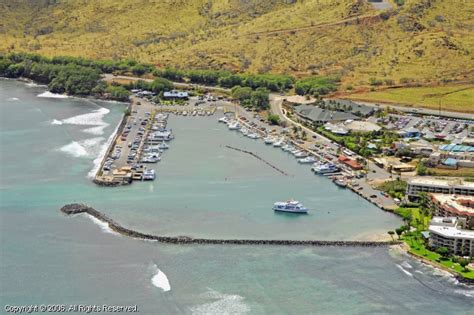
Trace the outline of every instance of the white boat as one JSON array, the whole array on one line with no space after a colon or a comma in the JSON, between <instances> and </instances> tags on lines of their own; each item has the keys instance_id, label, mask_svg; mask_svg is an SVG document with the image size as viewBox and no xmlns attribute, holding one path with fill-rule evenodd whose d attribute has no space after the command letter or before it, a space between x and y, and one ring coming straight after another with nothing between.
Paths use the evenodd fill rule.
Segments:
<instances>
[{"instance_id":1,"label":"white boat","mask_svg":"<svg viewBox=\"0 0 474 315\"><path fill-rule=\"evenodd\" d=\"M257 134L255 133L251 133L247 135L249 138L254 139L258 139L261 137Z\"/></svg>"},{"instance_id":2,"label":"white boat","mask_svg":"<svg viewBox=\"0 0 474 315\"><path fill-rule=\"evenodd\" d=\"M169 145L163 141L164 142L161 142L158 146L158 148L162 150L169 149Z\"/></svg>"},{"instance_id":3,"label":"white boat","mask_svg":"<svg viewBox=\"0 0 474 315\"><path fill-rule=\"evenodd\" d=\"M281 147L283 145L284 141L284 139L278 139L280 140L276 140L273 144L274 147Z\"/></svg>"},{"instance_id":4,"label":"white boat","mask_svg":"<svg viewBox=\"0 0 474 315\"><path fill-rule=\"evenodd\" d=\"M325 163L319 164L318 162L318 164L313 166L312 169L315 173L316 174L326 174L338 172L341 169L335 165L331 163Z\"/></svg>"},{"instance_id":5,"label":"white boat","mask_svg":"<svg viewBox=\"0 0 474 315\"><path fill-rule=\"evenodd\" d=\"M241 133L245 136L247 136L249 132L250 131L246 128L244 127L240 129Z\"/></svg>"},{"instance_id":6,"label":"white boat","mask_svg":"<svg viewBox=\"0 0 474 315\"><path fill-rule=\"evenodd\" d=\"M342 188L346 188L347 186L347 184L343 179L337 178L333 180L334 184L335 184L340 187Z\"/></svg>"},{"instance_id":7,"label":"white boat","mask_svg":"<svg viewBox=\"0 0 474 315\"><path fill-rule=\"evenodd\" d=\"M143 180L154 180L155 178L155 170L151 169L152 170L145 170L143 173Z\"/></svg>"},{"instance_id":8,"label":"white boat","mask_svg":"<svg viewBox=\"0 0 474 315\"><path fill-rule=\"evenodd\" d=\"M294 153L294 156L297 158L304 158L308 157L308 153L304 151L301 151Z\"/></svg>"},{"instance_id":9,"label":"white boat","mask_svg":"<svg viewBox=\"0 0 474 315\"><path fill-rule=\"evenodd\" d=\"M224 116L224 117L219 118L218 121L218 122L225 123L227 124L229 121L229 119L228 118Z\"/></svg>"},{"instance_id":10,"label":"white boat","mask_svg":"<svg viewBox=\"0 0 474 315\"><path fill-rule=\"evenodd\" d=\"M228 126L229 130L237 130L241 128L240 124L236 121L233 121L229 122Z\"/></svg>"},{"instance_id":11,"label":"white boat","mask_svg":"<svg viewBox=\"0 0 474 315\"><path fill-rule=\"evenodd\" d=\"M300 159L298 159L298 163L305 164L310 164L316 162L316 158L312 156L308 156L308 157Z\"/></svg>"},{"instance_id":12,"label":"white boat","mask_svg":"<svg viewBox=\"0 0 474 315\"><path fill-rule=\"evenodd\" d=\"M188 112L187 111L183 111L182 114L183 116L187 116L188 114Z\"/></svg>"},{"instance_id":13,"label":"white boat","mask_svg":"<svg viewBox=\"0 0 474 315\"><path fill-rule=\"evenodd\" d=\"M289 201L281 202L275 202L273 206L273 210L279 212L298 213L302 213L304 214L308 212L308 209L302 205L299 201L291 200L287 200Z\"/></svg>"},{"instance_id":14,"label":"white boat","mask_svg":"<svg viewBox=\"0 0 474 315\"><path fill-rule=\"evenodd\" d=\"M275 141L276 140L272 137L268 136L264 138L264 143L267 144L273 144Z\"/></svg>"}]
</instances>

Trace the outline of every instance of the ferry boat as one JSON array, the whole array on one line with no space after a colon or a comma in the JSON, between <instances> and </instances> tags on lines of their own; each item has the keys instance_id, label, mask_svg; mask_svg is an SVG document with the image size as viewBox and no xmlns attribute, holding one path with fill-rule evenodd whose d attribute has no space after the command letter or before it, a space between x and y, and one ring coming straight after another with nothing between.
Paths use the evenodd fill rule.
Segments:
<instances>
[{"instance_id":1,"label":"ferry boat","mask_svg":"<svg viewBox=\"0 0 474 315\"><path fill-rule=\"evenodd\" d=\"M308 209L302 205L299 201L291 200L287 200L289 201L281 202L275 202L273 206L273 210L278 212L297 213L301 213L305 214L308 213Z\"/></svg>"},{"instance_id":2,"label":"ferry boat","mask_svg":"<svg viewBox=\"0 0 474 315\"><path fill-rule=\"evenodd\" d=\"M316 158L312 156L308 156L308 157L300 159L298 159L298 163L305 164L310 164L316 162Z\"/></svg>"},{"instance_id":3,"label":"ferry boat","mask_svg":"<svg viewBox=\"0 0 474 315\"><path fill-rule=\"evenodd\" d=\"M151 169L152 170L145 170L143 173L143 180L154 180L155 178L155 170Z\"/></svg>"},{"instance_id":4,"label":"ferry boat","mask_svg":"<svg viewBox=\"0 0 474 315\"><path fill-rule=\"evenodd\" d=\"M275 140L273 137L267 136L268 137L264 138L264 143L267 144L272 144L276 141Z\"/></svg>"},{"instance_id":5,"label":"ferry boat","mask_svg":"<svg viewBox=\"0 0 474 315\"><path fill-rule=\"evenodd\" d=\"M313 165L312 169L315 173L316 174L326 174L338 172L341 169L335 165L331 163L325 163L321 164L317 163L316 165Z\"/></svg>"},{"instance_id":6,"label":"ferry boat","mask_svg":"<svg viewBox=\"0 0 474 315\"><path fill-rule=\"evenodd\" d=\"M342 188L346 188L347 186L347 184L343 179L337 178L333 180L333 183Z\"/></svg>"}]
</instances>

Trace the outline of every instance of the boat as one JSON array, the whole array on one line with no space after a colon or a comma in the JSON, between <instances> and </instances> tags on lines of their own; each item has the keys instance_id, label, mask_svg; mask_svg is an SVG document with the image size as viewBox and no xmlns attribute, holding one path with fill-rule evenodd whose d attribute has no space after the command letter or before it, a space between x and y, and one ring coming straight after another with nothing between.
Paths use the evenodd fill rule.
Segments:
<instances>
[{"instance_id":1,"label":"boat","mask_svg":"<svg viewBox=\"0 0 474 315\"><path fill-rule=\"evenodd\" d=\"M284 141L284 139L278 139L280 140L276 140L273 144L274 147L281 147L283 145Z\"/></svg>"},{"instance_id":2,"label":"boat","mask_svg":"<svg viewBox=\"0 0 474 315\"><path fill-rule=\"evenodd\" d=\"M316 174L326 174L338 172L341 169L335 165L331 163L321 163L323 164L316 163L316 165L313 165L312 169L315 173Z\"/></svg>"},{"instance_id":3,"label":"boat","mask_svg":"<svg viewBox=\"0 0 474 315\"><path fill-rule=\"evenodd\" d=\"M143 173L143 180L154 180L155 178L155 170L151 169L152 170L145 170Z\"/></svg>"},{"instance_id":4,"label":"boat","mask_svg":"<svg viewBox=\"0 0 474 315\"><path fill-rule=\"evenodd\" d=\"M218 119L218 122L225 123L227 124L229 121L230 120L226 117L222 117Z\"/></svg>"},{"instance_id":5,"label":"boat","mask_svg":"<svg viewBox=\"0 0 474 315\"><path fill-rule=\"evenodd\" d=\"M304 151L301 151L294 153L294 156L297 158L304 158L308 157L308 153Z\"/></svg>"},{"instance_id":6,"label":"boat","mask_svg":"<svg viewBox=\"0 0 474 315\"><path fill-rule=\"evenodd\" d=\"M246 128L244 127L240 129L241 133L245 136L247 136L249 132L250 131Z\"/></svg>"},{"instance_id":7,"label":"boat","mask_svg":"<svg viewBox=\"0 0 474 315\"><path fill-rule=\"evenodd\" d=\"M340 187L345 188L347 187L347 184L343 179L337 178L333 180L333 183Z\"/></svg>"},{"instance_id":8,"label":"boat","mask_svg":"<svg viewBox=\"0 0 474 315\"><path fill-rule=\"evenodd\" d=\"M241 128L240 124L238 124L240 123L236 121L233 121L229 122L228 126L229 130L237 130Z\"/></svg>"},{"instance_id":9,"label":"boat","mask_svg":"<svg viewBox=\"0 0 474 315\"><path fill-rule=\"evenodd\" d=\"M257 134L255 133L251 133L247 135L248 137L252 139L257 139L261 137Z\"/></svg>"},{"instance_id":10,"label":"boat","mask_svg":"<svg viewBox=\"0 0 474 315\"><path fill-rule=\"evenodd\" d=\"M158 148L162 150L169 149L169 145L163 141L164 142L161 142L158 146Z\"/></svg>"},{"instance_id":11,"label":"boat","mask_svg":"<svg viewBox=\"0 0 474 315\"><path fill-rule=\"evenodd\" d=\"M305 164L310 164L316 162L316 158L312 156L310 156L300 159L298 159L298 163Z\"/></svg>"},{"instance_id":12,"label":"boat","mask_svg":"<svg viewBox=\"0 0 474 315\"><path fill-rule=\"evenodd\" d=\"M308 211L308 209L302 205L299 201L293 200L287 200L289 201L279 202L275 202L273 206L273 210L279 212L295 213L299 213L306 214Z\"/></svg>"},{"instance_id":13,"label":"boat","mask_svg":"<svg viewBox=\"0 0 474 315\"><path fill-rule=\"evenodd\" d=\"M264 143L267 144L273 144L275 141L276 140L272 137L268 136L264 138Z\"/></svg>"}]
</instances>

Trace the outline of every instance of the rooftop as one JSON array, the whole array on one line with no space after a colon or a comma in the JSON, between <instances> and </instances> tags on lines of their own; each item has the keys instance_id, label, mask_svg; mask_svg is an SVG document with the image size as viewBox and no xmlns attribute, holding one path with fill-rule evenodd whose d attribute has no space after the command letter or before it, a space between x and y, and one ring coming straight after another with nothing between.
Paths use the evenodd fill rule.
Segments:
<instances>
[{"instance_id":1,"label":"rooftop","mask_svg":"<svg viewBox=\"0 0 474 315\"><path fill-rule=\"evenodd\" d=\"M447 238L452 238L463 239L474 240L474 231L468 230L462 230L455 227L449 226L444 226L430 225L429 230L432 235L434 233L440 235Z\"/></svg>"},{"instance_id":2,"label":"rooftop","mask_svg":"<svg viewBox=\"0 0 474 315\"><path fill-rule=\"evenodd\" d=\"M440 203L444 207L448 208L450 211L460 215L474 216L474 196L459 196L455 195L437 194L431 194L432 199Z\"/></svg>"},{"instance_id":3,"label":"rooftop","mask_svg":"<svg viewBox=\"0 0 474 315\"><path fill-rule=\"evenodd\" d=\"M312 121L320 121L324 122L333 121L343 121L353 119L358 119L358 117L349 112L335 111L324 109L314 105L300 105L295 107L295 111L301 116Z\"/></svg>"},{"instance_id":4,"label":"rooftop","mask_svg":"<svg viewBox=\"0 0 474 315\"><path fill-rule=\"evenodd\" d=\"M457 152L474 152L474 146L467 145L449 144L447 145L443 145L438 148L442 151Z\"/></svg>"},{"instance_id":5,"label":"rooftop","mask_svg":"<svg viewBox=\"0 0 474 315\"><path fill-rule=\"evenodd\" d=\"M173 91L168 92L164 92L163 95L166 99L167 97L174 98L187 98L189 96L188 93L189 92L185 92L173 90Z\"/></svg>"},{"instance_id":6,"label":"rooftop","mask_svg":"<svg viewBox=\"0 0 474 315\"><path fill-rule=\"evenodd\" d=\"M463 187L463 186L467 188L474 189L474 182L469 182L463 181L459 179L450 179L450 180L434 178L426 177L415 177L408 180L408 183L412 185L422 185L443 186L443 187L450 186Z\"/></svg>"}]
</instances>

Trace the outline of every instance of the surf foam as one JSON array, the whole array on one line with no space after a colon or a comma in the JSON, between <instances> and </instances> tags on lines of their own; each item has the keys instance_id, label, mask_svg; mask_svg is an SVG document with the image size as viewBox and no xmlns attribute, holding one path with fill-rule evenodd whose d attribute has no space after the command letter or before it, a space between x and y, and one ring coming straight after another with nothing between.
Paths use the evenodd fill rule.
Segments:
<instances>
[{"instance_id":1,"label":"surf foam","mask_svg":"<svg viewBox=\"0 0 474 315\"><path fill-rule=\"evenodd\" d=\"M93 216L86 213L85 214L94 224L98 225L103 232L116 235L120 235L119 234L115 232L110 228L109 224L100 220Z\"/></svg>"},{"instance_id":2,"label":"surf foam","mask_svg":"<svg viewBox=\"0 0 474 315\"><path fill-rule=\"evenodd\" d=\"M401 265L397 264L397 267L403 272L407 275L411 277L413 277L413 274L403 268Z\"/></svg>"},{"instance_id":3,"label":"surf foam","mask_svg":"<svg viewBox=\"0 0 474 315\"><path fill-rule=\"evenodd\" d=\"M232 314L245 314L250 312L250 307L244 303L244 299L242 296L229 294L223 294L214 290L210 289L208 290L210 291L203 295L204 298L212 299L216 301L214 301L192 307L191 310L192 314L200 315L201 314L219 314L223 315Z\"/></svg>"},{"instance_id":4,"label":"surf foam","mask_svg":"<svg viewBox=\"0 0 474 315\"><path fill-rule=\"evenodd\" d=\"M168 279L166 275L160 270L156 264L154 266L155 271L155 275L152 277L151 281L154 286L161 289L165 292L171 291L171 287Z\"/></svg>"},{"instance_id":5,"label":"surf foam","mask_svg":"<svg viewBox=\"0 0 474 315\"><path fill-rule=\"evenodd\" d=\"M50 98L67 98L70 97L66 95L53 93L49 91L47 91L37 95L37 97Z\"/></svg>"},{"instance_id":6,"label":"surf foam","mask_svg":"<svg viewBox=\"0 0 474 315\"><path fill-rule=\"evenodd\" d=\"M105 139L102 137L97 137L95 138L87 139L80 141L74 141L58 149L60 151L70 155L74 157L91 157L97 155L100 150L100 143Z\"/></svg>"}]
</instances>

